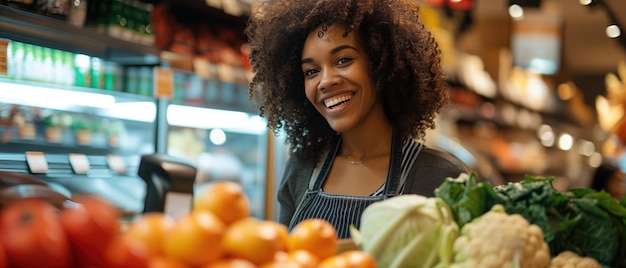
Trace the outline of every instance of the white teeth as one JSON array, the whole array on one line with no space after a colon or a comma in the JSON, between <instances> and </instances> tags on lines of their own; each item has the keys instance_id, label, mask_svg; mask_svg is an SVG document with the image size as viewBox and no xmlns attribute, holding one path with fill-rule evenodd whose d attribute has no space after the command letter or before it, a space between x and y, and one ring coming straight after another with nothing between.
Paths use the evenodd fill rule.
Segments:
<instances>
[{"instance_id":1,"label":"white teeth","mask_svg":"<svg viewBox=\"0 0 626 268\"><path fill-rule=\"evenodd\" d=\"M343 102L350 100L352 97L352 95L350 94L346 94L325 100L324 102L327 108L329 108Z\"/></svg>"}]
</instances>

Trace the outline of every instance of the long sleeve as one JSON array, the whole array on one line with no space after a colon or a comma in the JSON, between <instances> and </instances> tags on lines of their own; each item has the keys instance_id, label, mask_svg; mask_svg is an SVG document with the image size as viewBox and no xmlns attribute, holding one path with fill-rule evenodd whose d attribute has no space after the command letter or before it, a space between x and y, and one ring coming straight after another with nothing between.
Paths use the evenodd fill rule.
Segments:
<instances>
[{"instance_id":1,"label":"long sleeve","mask_svg":"<svg viewBox=\"0 0 626 268\"><path fill-rule=\"evenodd\" d=\"M313 171L313 166L304 162L297 158L290 157L286 164L277 194L277 198L279 205L279 217L278 222L288 226L296 210L297 206L302 198L308 186L311 175Z\"/></svg>"},{"instance_id":2,"label":"long sleeve","mask_svg":"<svg viewBox=\"0 0 626 268\"><path fill-rule=\"evenodd\" d=\"M404 194L418 194L430 197L434 196L434 190L440 186L447 177L457 178L460 174L469 172L467 165L450 153L430 148L424 148L420 154L411 170L403 191Z\"/></svg>"}]
</instances>

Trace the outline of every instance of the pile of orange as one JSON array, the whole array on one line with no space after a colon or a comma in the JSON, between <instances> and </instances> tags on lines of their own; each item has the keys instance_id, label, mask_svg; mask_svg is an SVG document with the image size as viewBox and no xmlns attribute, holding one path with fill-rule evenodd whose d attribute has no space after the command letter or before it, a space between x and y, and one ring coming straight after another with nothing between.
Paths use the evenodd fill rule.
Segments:
<instances>
[{"instance_id":1,"label":"pile of orange","mask_svg":"<svg viewBox=\"0 0 626 268\"><path fill-rule=\"evenodd\" d=\"M238 183L227 181L218 181L208 186L196 198L190 213L175 219L163 213L147 213L134 220L123 235L124 239L138 245L143 245L150 256L149 268L188 268L192 267L207 268L270 268L274 267L287 268L318 268L345 268L349 267L364 268L377 267L372 255L354 249L337 254L338 241L334 227L329 223L320 219L311 219L303 221L290 232L284 225L271 221L257 219L251 216L249 202L244 190Z\"/></svg>"}]
</instances>

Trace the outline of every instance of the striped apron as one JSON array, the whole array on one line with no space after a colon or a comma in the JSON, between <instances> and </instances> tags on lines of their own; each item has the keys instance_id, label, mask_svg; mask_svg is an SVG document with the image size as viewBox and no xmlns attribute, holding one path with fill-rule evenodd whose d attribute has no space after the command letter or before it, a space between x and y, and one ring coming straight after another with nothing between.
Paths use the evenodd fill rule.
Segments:
<instances>
[{"instance_id":1,"label":"striped apron","mask_svg":"<svg viewBox=\"0 0 626 268\"><path fill-rule=\"evenodd\" d=\"M300 222L306 219L313 218L321 218L331 223L337 231L337 236L341 239L350 237L349 226L353 225L358 229L360 226L360 221L361 215L365 208L371 204L388 198L396 195L400 193L410 169L422 148L422 144L411 139L402 139L394 135L392 139L391 158L389 169L386 181L379 190L369 196L354 196L326 193L322 191L322 186L327 176L331 166L340 146L340 138L331 148L321 167L315 169L310 180L309 186L296 210L288 228L291 230Z\"/></svg>"}]
</instances>

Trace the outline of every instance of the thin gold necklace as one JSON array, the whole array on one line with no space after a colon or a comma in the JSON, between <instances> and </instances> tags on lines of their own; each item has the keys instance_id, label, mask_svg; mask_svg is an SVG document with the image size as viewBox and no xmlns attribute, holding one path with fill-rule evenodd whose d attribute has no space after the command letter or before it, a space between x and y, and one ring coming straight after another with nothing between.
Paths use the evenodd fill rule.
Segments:
<instances>
[{"instance_id":1,"label":"thin gold necklace","mask_svg":"<svg viewBox=\"0 0 626 268\"><path fill-rule=\"evenodd\" d=\"M344 155L346 159L350 164L355 165L362 165L367 158L368 157L364 157L363 159L356 161L351 160L348 153L347 153ZM386 143L385 146L383 146L378 150L372 154L370 155L374 156L378 153L389 146L389 143Z\"/></svg>"},{"instance_id":2,"label":"thin gold necklace","mask_svg":"<svg viewBox=\"0 0 626 268\"><path fill-rule=\"evenodd\" d=\"M350 160L348 154L345 154L345 157L348 162L353 165L359 165L363 164L363 160L358 161L354 161Z\"/></svg>"}]
</instances>

